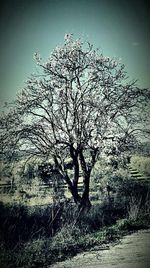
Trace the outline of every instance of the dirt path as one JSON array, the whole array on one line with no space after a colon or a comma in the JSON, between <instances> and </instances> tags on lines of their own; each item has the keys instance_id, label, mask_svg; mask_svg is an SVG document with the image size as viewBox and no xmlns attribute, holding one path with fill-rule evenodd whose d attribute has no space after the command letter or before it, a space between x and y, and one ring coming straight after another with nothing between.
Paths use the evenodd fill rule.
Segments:
<instances>
[{"instance_id":1,"label":"dirt path","mask_svg":"<svg viewBox=\"0 0 150 268\"><path fill-rule=\"evenodd\" d=\"M108 249L103 250L96 248L92 251L86 252L79 254L71 259L51 266L49 267L56 268L114 268L112 267L119 268L150 268L150 230L142 230L127 236L122 239L116 246L111 245Z\"/></svg>"}]
</instances>

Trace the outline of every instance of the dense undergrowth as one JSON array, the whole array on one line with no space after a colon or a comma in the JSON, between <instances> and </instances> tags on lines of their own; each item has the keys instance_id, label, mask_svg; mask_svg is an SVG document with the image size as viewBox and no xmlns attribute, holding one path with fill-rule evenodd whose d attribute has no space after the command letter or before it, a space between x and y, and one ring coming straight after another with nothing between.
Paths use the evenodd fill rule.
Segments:
<instances>
[{"instance_id":1,"label":"dense undergrowth","mask_svg":"<svg viewBox=\"0 0 150 268\"><path fill-rule=\"evenodd\" d=\"M150 195L149 186L144 184L134 183L130 181L126 181L117 188L117 192L110 198L104 198L103 202L93 205L91 209L88 213L80 213L76 206L71 202L66 200L64 203L60 203L54 206L41 206L31 207L12 205L7 205L0 204L0 240L1 244L0 259L1 260L0 267L8 268L21 267L27 268L34 267L46 267L57 261L62 260L79 252L97 245L101 245L104 243L108 243L117 239L125 233L143 228L148 228L150 225L150 212L149 214Z\"/></svg>"},{"instance_id":2,"label":"dense undergrowth","mask_svg":"<svg viewBox=\"0 0 150 268\"><path fill-rule=\"evenodd\" d=\"M139 172L147 176L150 176L150 157L135 155L131 158L131 166L134 168L138 170L138 172Z\"/></svg>"}]
</instances>

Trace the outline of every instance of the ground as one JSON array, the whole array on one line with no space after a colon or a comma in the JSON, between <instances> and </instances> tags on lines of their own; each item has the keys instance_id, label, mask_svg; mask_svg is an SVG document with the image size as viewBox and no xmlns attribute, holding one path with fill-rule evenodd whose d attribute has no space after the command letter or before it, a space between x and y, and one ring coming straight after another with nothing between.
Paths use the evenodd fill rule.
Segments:
<instances>
[{"instance_id":1,"label":"ground","mask_svg":"<svg viewBox=\"0 0 150 268\"><path fill-rule=\"evenodd\" d=\"M126 236L120 241L115 245L111 244L110 246L106 246L102 248L94 248L93 250L79 254L71 259L51 266L49 267L56 268L113 268L111 267L119 268L150 268L150 229L148 230L142 230L137 232Z\"/></svg>"}]
</instances>

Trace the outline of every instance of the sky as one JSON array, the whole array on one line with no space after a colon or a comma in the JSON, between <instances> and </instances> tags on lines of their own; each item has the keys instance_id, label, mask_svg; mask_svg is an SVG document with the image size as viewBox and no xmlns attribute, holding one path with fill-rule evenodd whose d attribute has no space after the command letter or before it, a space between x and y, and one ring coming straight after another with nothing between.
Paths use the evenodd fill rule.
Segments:
<instances>
[{"instance_id":1,"label":"sky","mask_svg":"<svg viewBox=\"0 0 150 268\"><path fill-rule=\"evenodd\" d=\"M45 0L0 0L0 34L1 38L0 45L1 56L0 63L0 93L1 103L15 99L16 93L25 86L25 81L35 70L36 65L33 56L34 52L39 52L45 61L54 48L58 45L63 44L65 33L73 33L75 38L81 38L89 41L93 44L95 48L100 48L105 56L115 57L121 60L125 64L128 75L132 79L138 79L138 85L141 87L150 87L150 54L149 50L150 44L150 37L149 32L150 26L148 1L138 0L123 0Z\"/></svg>"}]
</instances>

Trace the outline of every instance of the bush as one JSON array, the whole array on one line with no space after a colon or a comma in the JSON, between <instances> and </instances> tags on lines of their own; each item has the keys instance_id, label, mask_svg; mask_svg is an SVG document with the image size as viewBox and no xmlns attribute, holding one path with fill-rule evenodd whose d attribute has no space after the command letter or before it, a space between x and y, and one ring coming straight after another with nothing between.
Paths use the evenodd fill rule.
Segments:
<instances>
[{"instance_id":1,"label":"bush","mask_svg":"<svg viewBox=\"0 0 150 268\"><path fill-rule=\"evenodd\" d=\"M150 157L137 156L133 156L131 159L131 166L136 169L139 171L137 172L143 173L145 175L150 176Z\"/></svg>"},{"instance_id":2,"label":"bush","mask_svg":"<svg viewBox=\"0 0 150 268\"><path fill-rule=\"evenodd\" d=\"M28 241L36 238L43 237L48 238L52 236L60 226L61 219L61 209L57 207L48 206L40 207L39 206L30 208L25 206L15 205L9 205L5 206L2 204L0 204L0 242L6 246L7 248L11 248L15 246L19 243ZM53 213L51 212L53 208Z\"/></svg>"}]
</instances>

